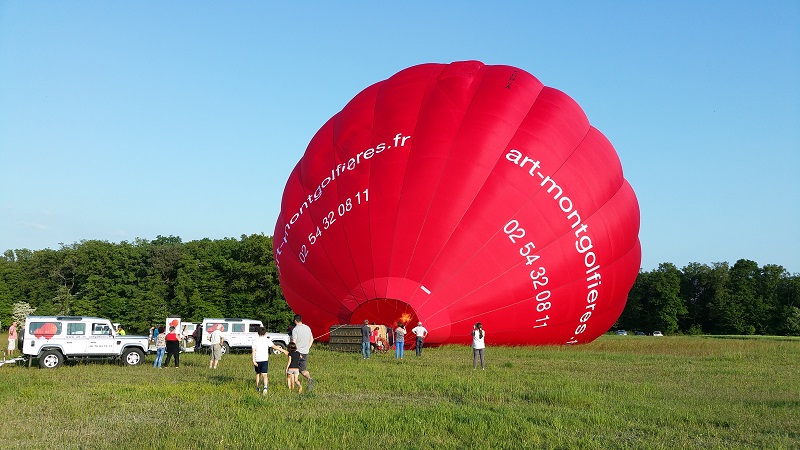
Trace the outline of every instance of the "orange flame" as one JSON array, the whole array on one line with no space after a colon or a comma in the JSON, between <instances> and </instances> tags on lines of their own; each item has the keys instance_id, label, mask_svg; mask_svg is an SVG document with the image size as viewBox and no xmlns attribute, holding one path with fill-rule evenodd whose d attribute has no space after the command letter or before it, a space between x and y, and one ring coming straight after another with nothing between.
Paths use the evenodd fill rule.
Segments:
<instances>
[{"instance_id":1,"label":"orange flame","mask_svg":"<svg viewBox=\"0 0 800 450\"><path fill-rule=\"evenodd\" d=\"M404 313L400 316L399 321L405 324L409 323L412 319L412 318L411 314L407 313Z\"/></svg>"}]
</instances>

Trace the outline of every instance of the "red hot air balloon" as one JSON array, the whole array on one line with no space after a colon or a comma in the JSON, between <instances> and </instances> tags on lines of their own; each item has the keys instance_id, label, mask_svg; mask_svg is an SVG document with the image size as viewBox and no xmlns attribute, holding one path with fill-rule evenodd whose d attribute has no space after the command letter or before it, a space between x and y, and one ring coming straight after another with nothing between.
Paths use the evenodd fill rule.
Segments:
<instances>
[{"instance_id":1,"label":"red hot air balloon","mask_svg":"<svg viewBox=\"0 0 800 450\"><path fill-rule=\"evenodd\" d=\"M512 67L467 61L448 64L424 64L409 68L363 90L317 132L287 181L274 234L275 259L279 269L281 286L289 304L323 341L330 326L347 323L425 323L430 344L467 343L474 322L482 322L496 344L568 344L589 342L608 330L620 315L641 263L638 204L611 143L589 123L581 108L566 94L545 86L528 72Z\"/></svg>"}]
</instances>

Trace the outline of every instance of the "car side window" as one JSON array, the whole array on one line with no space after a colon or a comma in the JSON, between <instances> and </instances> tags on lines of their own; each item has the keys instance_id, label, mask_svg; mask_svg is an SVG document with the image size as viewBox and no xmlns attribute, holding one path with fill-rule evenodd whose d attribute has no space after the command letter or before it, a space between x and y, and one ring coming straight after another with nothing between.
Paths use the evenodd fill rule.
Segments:
<instances>
[{"instance_id":1,"label":"car side window","mask_svg":"<svg viewBox=\"0 0 800 450\"><path fill-rule=\"evenodd\" d=\"M245 325L243 324L233 324L233 332L244 332L244 329Z\"/></svg>"},{"instance_id":2,"label":"car side window","mask_svg":"<svg viewBox=\"0 0 800 450\"><path fill-rule=\"evenodd\" d=\"M86 323L67 323L67 335L73 335L71 336L81 335L85 335L86 331Z\"/></svg>"},{"instance_id":3,"label":"car side window","mask_svg":"<svg viewBox=\"0 0 800 450\"><path fill-rule=\"evenodd\" d=\"M254 333L254 332L258 332L259 326L258 324L250 324L249 327L249 332Z\"/></svg>"},{"instance_id":4,"label":"car side window","mask_svg":"<svg viewBox=\"0 0 800 450\"><path fill-rule=\"evenodd\" d=\"M62 322L31 322L29 325L29 333L37 338L44 337L48 339L53 336L61 334L62 328Z\"/></svg>"},{"instance_id":5,"label":"car side window","mask_svg":"<svg viewBox=\"0 0 800 450\"><path fill-rule=\"evenodd\" d=\"M107 324L99 323L94 323L92 329L92 335L110 335L111 331Z\"/></svg>"},{"instance_id":6,"label":"car side window","mask_svg":"<svg viewBox=\"0 0 800 450\"><path fill-rule=\"evenodd\" d=\"M209 323L206 328L207 333L209 333L213 332L216 327L221 327L221 331L223 332L227 332L228 330L228 324L226 323Z\"/></svg>"}]
</instances>

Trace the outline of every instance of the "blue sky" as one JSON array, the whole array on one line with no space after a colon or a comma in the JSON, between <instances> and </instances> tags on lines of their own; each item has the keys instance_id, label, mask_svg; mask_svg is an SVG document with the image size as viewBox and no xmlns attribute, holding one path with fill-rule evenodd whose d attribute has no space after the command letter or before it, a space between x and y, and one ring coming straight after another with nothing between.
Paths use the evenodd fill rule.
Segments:
<instances>
[{"instance_id":1,"label":"blue sky","mask_svg":"<svg viewBox=\"0 0 800 450\"><path fill-rule=\"evenodd\" d=\"M591 121L614 145L641 206L642 269L651 270L663 262L683 265L750 259L762 264L780 264L793 273L800 272L800 5L797 1L573 2L301 2L23 2L0 0L0 250L53 248L87 239L129 241L175 235L186 241L273 232L285 181L316 130L362 89L416 63L472 60L519 67L577 100Z\"/></svg>"}]
</instances>

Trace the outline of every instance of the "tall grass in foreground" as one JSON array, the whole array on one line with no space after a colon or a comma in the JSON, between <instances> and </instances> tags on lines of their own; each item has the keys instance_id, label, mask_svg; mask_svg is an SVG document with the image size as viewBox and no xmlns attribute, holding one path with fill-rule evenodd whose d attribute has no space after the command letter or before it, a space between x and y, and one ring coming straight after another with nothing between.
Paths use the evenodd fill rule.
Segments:
<instances>
[{"instance_id":1,"label":"tall grass in foreground","mask_svg":"<svg viewBox=\"0 0 800 450\"><path fill-rule=\"evenodd\" d=\"M315 391L301 395L287 390L282 372L287 360L283 355L270 357L270 392L266 397L256 394L249 353L225 356L216 371L209 370L206 354L183 354L181 368L152 369L152 355L142 367L123 367L111 364L80 364L52 370L7 366L0 368L0 405L6 418L0 429L0 444L3 448L50 449L73 448L331 449L522 448L603 449L747 448L800 449L800 339L717 339L701 337L667 337L603 336L592 344L573 347L488 347L486 371L472 371L471 348L456 346L426 349L421 359L408 354L400 362L391 354L378 354L366 362L357 354L333 353L320 344L312 349L309 369L316 380Z\"/></svg>"}]
</instances>

